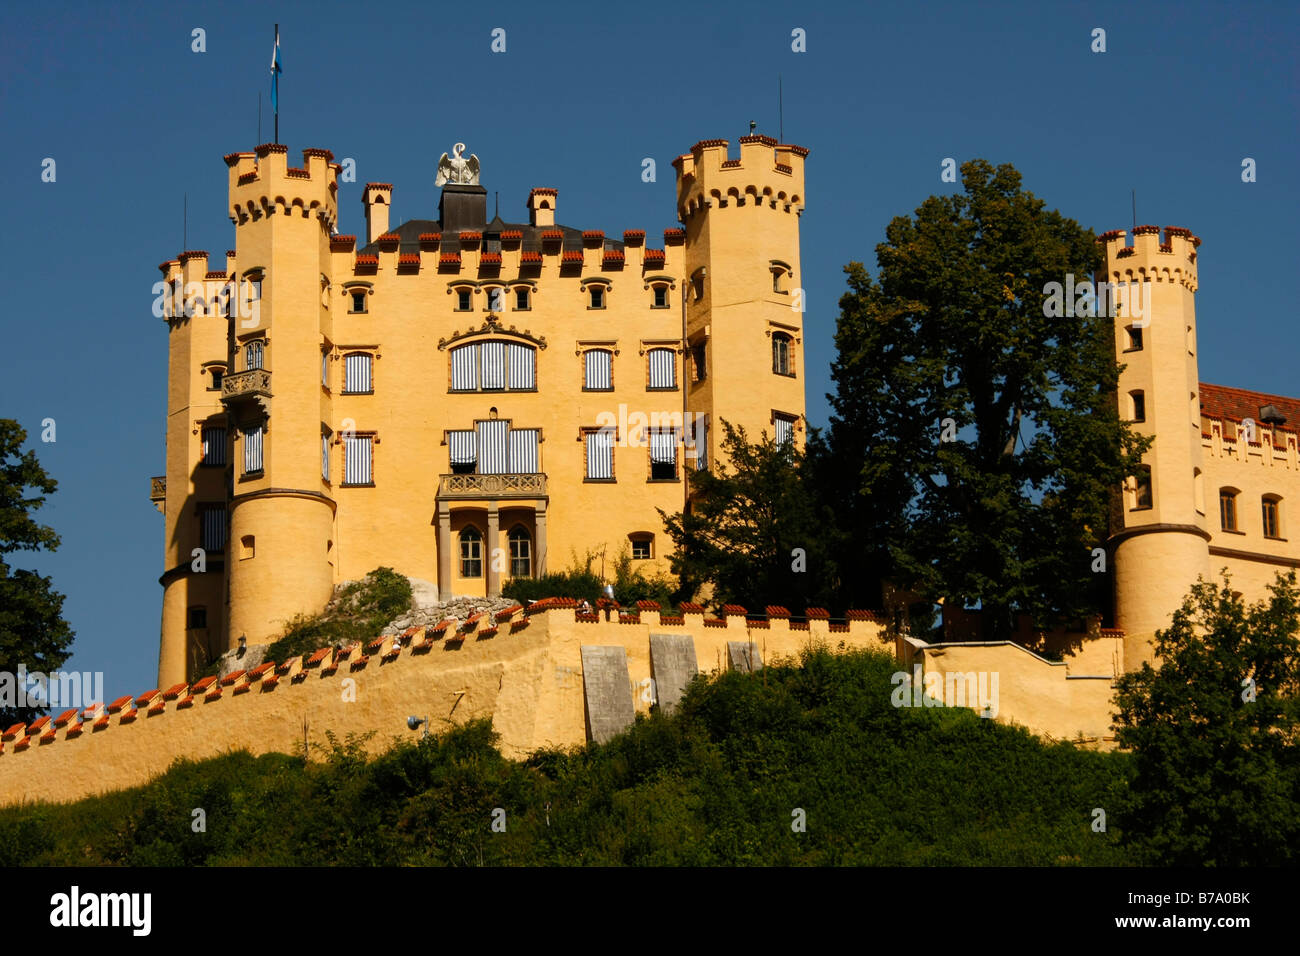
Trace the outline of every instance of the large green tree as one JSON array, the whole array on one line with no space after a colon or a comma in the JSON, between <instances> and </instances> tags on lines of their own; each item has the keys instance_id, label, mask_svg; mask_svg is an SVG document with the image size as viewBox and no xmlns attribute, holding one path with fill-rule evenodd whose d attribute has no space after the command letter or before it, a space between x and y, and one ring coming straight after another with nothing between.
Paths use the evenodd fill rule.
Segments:
<instances>
[{"instance_id":1,"label":"large green tree","mask_svg":"<svg viewBox=\"0 0 1300 956\"><path fill-rule=\"evenodd\" d=\"M52 589L50 579L30 570L11 568L8 556L17 551L56 550L60 542L57 534L49 527L40 524L31 516L57 488L55 480L46 474L33 451L21 452L27 433L14 420L0 419L0 674L9 674L8 687L16 691L16 677L19 663L29 671L56 672L67 660L74 633L61 615L64 597ZM17 705L24 702L15 695L12 701L0 698L0 727L34 719L44 708Z\"/></svg>"},{"instance_id":2,"label":"large green tree","mask_svg":"<svg viewBox=\"0 0 1300 956\"><path fill-rule=\"evenodd\" d=\"M877 250L877 279L856 261L847 265L849 291L840 299L830 441L833 458L846 464L845 515L864 553L879 556L887 542L889 575L929 599L982 607L987 636L1008 636L1018 611L1047 623L1078 617L1096 609L1106 584L1095 571L1092 550L1105 540L1111 495L1139 461L1144 441L1118 419L1114 396L1120 370L1114 359L1112 318L1083 313L1049 318L1043 305L1048 284L1090 281L1101 260L1093 234L1021 188L1021 176L1013 167L974 160L962 165L963 192L927 198L912 215L894 218Z\"/></svg>"},{"instance_id":3,"label":"large green tree","mask_svg":"<svg viewBox=\"0 0 1300 956\"><path fill-rule=\"evenodd\" d=\"M798 614L808 606L835 605L838 592L838 572L834 558L838 533L834 522L820 502L806 473L809 467L804 455L789 443L778 443L764 432L752 443L743 428L722 419L721 460L691 474L692 496L690 509L674 516L658 511L675 546L670 565L681 581L683 594L690 595L706 583L712 585L715 604L736 603L758 612L769 605L781 605Z\"/></svg>"},{"instance_id":4,"label":"large green tree","mask_svg":"<svg viewBox=\"0 0 1300 956\"><path fill-rule=\"evenodd\" d=\"M1300 859L1300 697L1300 596L1293 571L1270 586L1271 596L1248 607L1228 586L1199 581L1154 644L1162 664L1158 670L1148 664L1121 677L1116 697L1118 741L1133 752L1136 770L1122 824L1126 840L1133 843L1147 862L1169 865L1295 865Z\"/></svg>"}]
</instances>

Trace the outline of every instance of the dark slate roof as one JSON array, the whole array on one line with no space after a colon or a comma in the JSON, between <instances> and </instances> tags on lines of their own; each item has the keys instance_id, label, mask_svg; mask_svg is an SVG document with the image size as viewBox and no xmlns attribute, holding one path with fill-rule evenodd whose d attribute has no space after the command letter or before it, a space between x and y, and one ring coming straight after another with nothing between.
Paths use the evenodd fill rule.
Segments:
<instances>
[{"instance_id":1,"label":"dark slate roof","mask_svg":"<svg viewBox=\"0 0 1300 956\"><path fill-rule=\"evenodd\" d=\"M526 251L542 251L541 233L559 228L563 234L562 250L583 249L582 230L559 224L552 226L540 227L525 223L507 223L498 216L481 228L486 244L485 251L500 251L500 232L517 229L522 235L522 249ZM416 219L407 221L389 231L397 233L400 238L399 253L413 253L419 251L419 236L423 233L440 233L442 229L439 220ZM622 250L624 245L623 241L606 237L602 248ZM371 243L356 251L360 253L379 253L378 243ZM443 243L457 240L458 236L443 236Z\"/></svg>"}]
</instances>

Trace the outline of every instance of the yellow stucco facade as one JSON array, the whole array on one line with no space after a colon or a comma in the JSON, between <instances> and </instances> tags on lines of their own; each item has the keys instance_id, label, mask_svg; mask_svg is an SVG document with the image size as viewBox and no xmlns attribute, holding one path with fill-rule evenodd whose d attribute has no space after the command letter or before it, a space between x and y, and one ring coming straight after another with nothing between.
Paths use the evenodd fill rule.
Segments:
<instances>
[{"instance_id":1,"label":"yellow stucco facade","mask_svg":"<svg viewBox=\"0 0 1300 956\"><path fill-rule=\"evenodd\" d=\"M295 615L319 612L337 584L382 566L436 583L442 597L496 595L511 576L537 576L594 552L611 562L624 549L648 574L666 569L670 547L656 509L675 514L687 503L690 472L716 454L720 419L802 443L804 407L798 220L804 204L804 149L752 134L730 160L726 140L704 141L676 160L678 221L654 246L640 229L617 238L557 225L558 190L542 187L529 191L524 222L487 219L486 188L462 175L444 184L437 219L389 223L394 185L370 182L363 191L367 236L337 235L339 166L327 150L305 149L302 167L289 167L286 147L273 144L225 157L235 246L220 263L191 250L160 266L171 296L164 313L169 333L167 472L152 483L166 527L159 685L188 680L228 647L272 641Z\"/></svg>"}]
</instances>

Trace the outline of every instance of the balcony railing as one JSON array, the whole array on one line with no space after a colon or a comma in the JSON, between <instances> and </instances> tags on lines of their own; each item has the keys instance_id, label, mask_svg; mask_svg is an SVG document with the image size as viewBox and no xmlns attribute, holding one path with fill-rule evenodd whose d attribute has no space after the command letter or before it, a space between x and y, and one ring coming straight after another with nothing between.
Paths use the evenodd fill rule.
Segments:
<instances>
[{"instance_id":1,"label":"balcony railing","mask_svg":"<svg viewBox=\"0 0 1300 956\"><path fill-rule=\"evenodd\" d=\"M246 371L223 376L221 384L221 397L223 402L229 406L239 405L250 402L257 402L264 411L268 410L269 400L271 396L271 373L264 369L251 369Z\"/></svg>"},{"instance_id":2,"label":"balcony railing","mask_svg":"<svg viewBox=\"0 0 1300 956\"><path fill-rule=\"evenodd\" d=\"M523 474L445 474L441 476L438 498L533 498L546 496L546 475L542 473Z\"/></svg>"}]
</instances>

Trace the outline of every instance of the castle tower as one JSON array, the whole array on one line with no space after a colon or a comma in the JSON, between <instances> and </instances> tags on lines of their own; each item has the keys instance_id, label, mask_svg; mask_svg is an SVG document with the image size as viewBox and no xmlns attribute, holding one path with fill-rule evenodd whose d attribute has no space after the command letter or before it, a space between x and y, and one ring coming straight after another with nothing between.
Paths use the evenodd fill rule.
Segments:
<instances>
[{"instance_id":1,"label":"castle tower","mask_svg":"<svg viewBox=\"0 0 1300 956\"><path fill-rule=\"evenodd\" d=\"M1197 240L1188 229L1167 226L1163 245L1156 226L1138 226L1134 231L1134 244L1126 247L1124 231L1107 232L1098 239L1105 247L1105 278L1116 288L1115 359L1123 366L1118 393L1120 418L1135 422L1135 431L1155 438L1143 460L1150 473L1129 480L1121 496L1120 518L1110 538L1114 574L1116 625L1125 631L1125 669L1132 670L1153 657L1152 640L1156 631L1165 628L1197 578L1210 570L1196 338Z\"/></svg>"},{"instance_id":2,"label":"castle tower","mask_svg":"<svg viewBox=\"0 0 1300 956\"><path fill-rule=\"evenodd\" d=\"M184 680L187 672L202 667L224 641L224 566L222 544L226 523L226 450L225 410L220 401L220 380L226 366L227 322L222 301L228 290L228 270L209 270L207 252L188 251L161 266L166 290L161 298L163 316L168 326L168 374L165 477L155 480L154 496L164 515L164 572L160 580L164 589L159 663L160 687Z\"/></svg>"},{"instance_id":3,"label":"castle tower","mask_svg":"<svg viewBox=\"0 0 1300 956\"><path fill-rule=\"evenodd\" d=\"M257 290L253 303L230 320L230 367L221 387L232 433L230 524L227 564L229 585L226 647L235 647L242 635L252 644L273 640L296 614L317 612L332 595L335 503L330 478L340 465L329 423L333 421L325 352L331 336L331 234L337 219L337 166L328 150L304 149L303 168L287 168L287 148L269 143L252 152L228 155L230 217L236 225L236 249L239 277Z\"/></svg>"},{"instance_id":4,"label":"castle tower","mask_svg":"<svg viewBox=\"0 0 1300 956\"><path fill-rule=\"evenodd\" d=\"M740 159L728 159L727 140L704 140L676 160L678 217L685 227L685 335L687 347L687 413L707 416L703 442L706 461L711 461L722 440L721 418L744 427L751 442L764 430L769 436L788 437L802 448L804 433L803 299L798 224L804 205L804 163L808 150L759 134L740 138Z\"/></svg>"}]
</instances>

